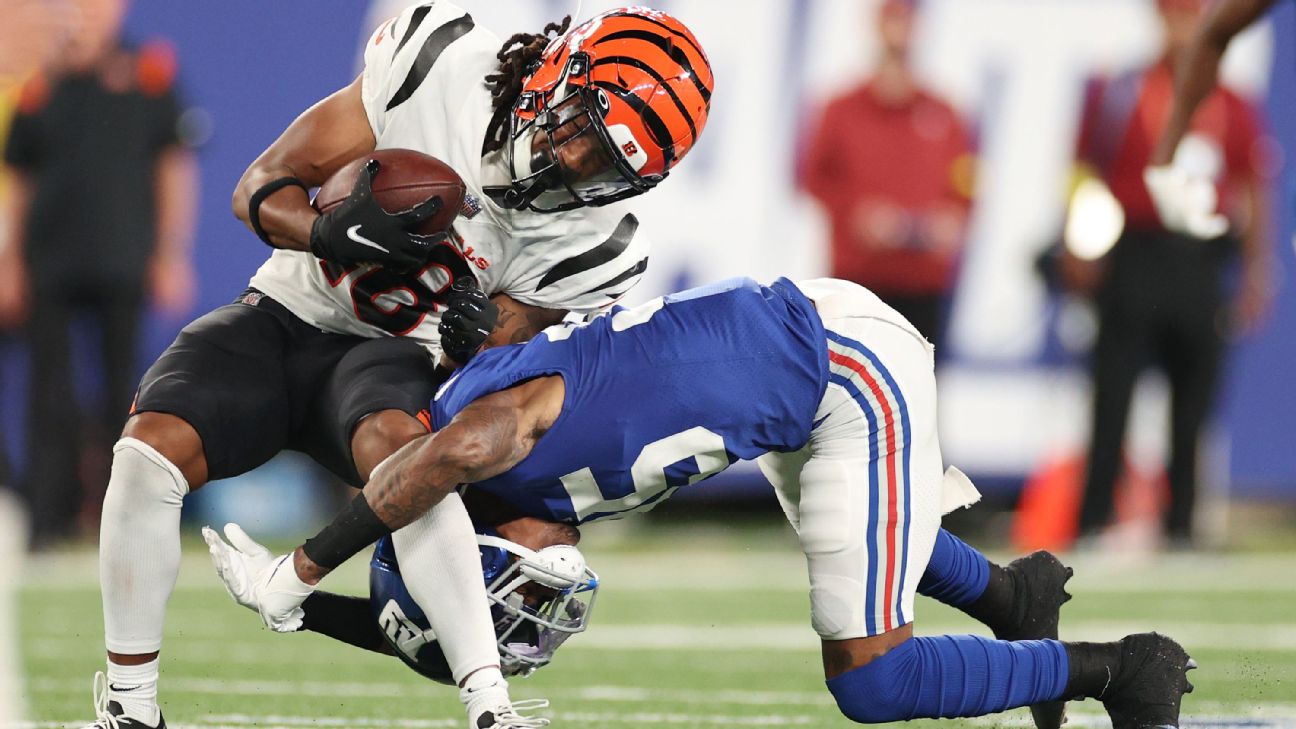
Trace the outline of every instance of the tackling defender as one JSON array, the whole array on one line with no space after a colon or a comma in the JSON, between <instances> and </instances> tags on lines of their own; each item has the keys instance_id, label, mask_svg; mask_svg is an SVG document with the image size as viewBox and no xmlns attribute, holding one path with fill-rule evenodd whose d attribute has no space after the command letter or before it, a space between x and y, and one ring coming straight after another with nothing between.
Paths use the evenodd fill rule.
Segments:
<instances>
[{"instance_id":1,"label":"tackling defender","mask_svg":"<svg viewBox=\"0 0 1296 729\"><path fill-rule=\"evenodd\" d=\"M554 652L571 636L586 630L600 582L576 546L580 534L571 526L542 523L537 530L519 526L515 523L491 526L475 524L483 574L504 675L527 675L551 662ZM317 591L304 601L301 630L315 632L362 649L395 656L419 674L443 684L455 683L445 654L423 610L408 591L392 538L380 539L370 562L370 596L362 598ZM207 526L202 530L218 574L229 595L239 604L257 612L252 577L275 557L233 523L224 528L228 544ZM511 532L527 544L504 537Z\"/></svg>"},{"instance_id":2,"label":"tackling defender","mask_svg":"<svg viewBox=\"0 0 1296 729\"><path fill-rule=\"evenodd\" d=\"M275 251L238 300L191 323L146 374L114 457L101 526L100 569L108 657L106 693L96 707L98 729L162 729L157 690L165 608L180 566L179 519L183 497L209 481L247 472L287 447L303 451L351 484L362 485L378 463L426 430L418 418L442 374L434 368L438 326L455 337L493 326L492 312L467 297L455 316L441 319L458 283L477 282L485 292L507 292L517 304L500 314L501 336L525 338L571 311L590 312L611 304L636 283L647 265L648 246L622 201L655 187L692 148L706 123L713 80L709 63L692 33L671 15L643 8L612 9L570 30L567 21L502 41L452 2L437 0L412 7L379 28L365 48L365 70L354 82L305 111L248 167L233 196L234 212ZM468 518L456 496L423 515L428 528L447 537L424 544L396 536L396 551L436 554L409 585L431 616L462 692L471 726L511 726L520 719L510 707L487 612L476 608L486 600ZM425 238L408 232L437 210L432 200L397 215L376 205L369 187L379 168L368 165L347 201L322 216L311 207L306 193L352 159L388 146L433 154L461 174L469 194L448 238Z\"/></svg>"},{"instance_id":3,"label":"tackling defender","mask_svg":"<svg viewBox=\"0 0 1296 729\"><path fill-rule=\"evenodd\" d=\"M553 327L528 344L487 350L437 390L433 408L434 435L406 446L381 470L339 520L313 540L331 559L346 555L419 514L463 482L501 496L528 512L575 524L644 509L741 459L755 458L772 481L808 559L813 626L821 638L828 687L845 716L866 723L925 717L976 716L1025 705L1083 697L1101 698L1117 728L1175 726L1192 662L1176 642L1156 634L1134 635L1110 644L1063 643L1055 640L1003 641L970 636L913 637L913 603L922 576L929 594L985 589L974 552L939 529L944 491L954 484L943 475L935 424L935 387L931 347L904 319L859 286L831 279L763 287L745 278L677 294L579 326ZM299 604L328 570L300 548L266 566L254 580L255 603L267 624L280 630L300 619ZM934 554L944 573L936 586L927 567Z\"/></svg>"}]
</instances>

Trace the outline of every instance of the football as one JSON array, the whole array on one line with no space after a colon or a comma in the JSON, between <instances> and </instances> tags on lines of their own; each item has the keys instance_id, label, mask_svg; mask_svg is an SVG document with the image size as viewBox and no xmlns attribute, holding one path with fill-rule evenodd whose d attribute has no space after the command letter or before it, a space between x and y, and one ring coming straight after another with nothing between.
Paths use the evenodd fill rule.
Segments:
<instances>
[{"instance_id":1,"label":"football","mask_svg":"<svg viewBox=\"0 0 1296 729\"><path fill-rule=\"evenodd\" d=\"M377 150L349 162L325 181L316 194L313 204L318 211L325 213L345 200L350 193L363 166L371 159L379 161L381 167L374 177L372 186L374 197L382 208L389 213L397 213L408 210L433 196L440 196L443 206L441 210L422 224L415 232L428 235L447 231L459 213L465 194L465 184L458 174L445 163L429 155L414 150L393 148Z\"/></svg>"}]
</instances>

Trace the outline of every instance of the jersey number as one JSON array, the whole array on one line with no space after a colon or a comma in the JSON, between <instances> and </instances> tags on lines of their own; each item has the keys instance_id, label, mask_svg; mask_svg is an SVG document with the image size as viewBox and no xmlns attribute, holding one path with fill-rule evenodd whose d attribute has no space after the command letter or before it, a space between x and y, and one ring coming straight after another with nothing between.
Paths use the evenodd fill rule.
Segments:
<instances>
[{"instance_id":1,"label":"jersey number","mask_svg":"<svg viewBox=\"0 0 1296 729\"><path fill-rule=\"evenodd\" d=\"M350 284L350 292L355 314L358 319L398 336L409 334L422 323L428 312L438 311L446 293L457 278L473 275L468 262L447 242L433 247L429 262L415 273L403 274L380 267L372 268L355 277ZM345 266L321 259L320 264L330 285L337 288L359 266Z\"/></svg>"},{"instance_id":2,"label":"jersey number","mask_svg":"<svg viewBox=\"0 0 1296 729\"><path fill-rule=\"evenodd\" d=\"M560 480L568 494L577 518L582 521L593 515L610 516L633 510L646 511L670 496L679 487L700 481L723 470L730 465L730 458L722 436L704 427L697 426L650 443L643 447L630 468L634 491L624 496L607 499L589 467L564 475ZM661 296L634 308L625 309L612 314L611 329L620 332L648 322L666 303ZM551 341L568 338L582 324L551 327L544 332Z\"/></svg>"},{"instance_id":3,"label":"jersey number","mask_svg":"<svg viewBox=\"0 0 1296 729\"><path fill-rule=\"evenodd\" d=\"M633 510L646 511L667 498L678 488L707 478L723 470L731 464L722 436L704 427L698 426L650 443L643 448L630 468L634 489L630 494L616 498L606 498L589 467L564 475L560 480L568 494L577 517L581 521L595 515L606 517Z\"/></svg>"}]
</instances>

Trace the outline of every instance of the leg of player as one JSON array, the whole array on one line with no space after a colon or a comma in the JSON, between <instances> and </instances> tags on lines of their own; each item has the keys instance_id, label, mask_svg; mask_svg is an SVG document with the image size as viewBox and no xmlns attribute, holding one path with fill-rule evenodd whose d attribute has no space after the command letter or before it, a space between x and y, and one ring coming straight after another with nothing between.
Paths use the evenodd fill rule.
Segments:
<instances>
[{"instance_id":1,"label":"leg of player","mask_svg":"<svg viewBox=\"0 0 1296 729\"><path fill-rule=\"evenodd\" d=\"M461 548L476 544L472 524L460 498L453 493L416 521L392 535L398 559L405 564L426 564L426 568L405 573L408 591L424 611L440 643L469 714L470 725L476 726L480 717L488 712L502 720L511 709L507 683L501 673L496 638L489 612L480 608L488 602L481 576L480 554L474 549ZM413 439L427 435L427 425L401 410L388 409L366 416L355 427L352 438L352 452L357 471L366 482L388 457Z\"/></svg>"},{"instance_id":2,"label":"leg of player","mask_svg":"<svg viewBox=\"0 0 1296 729\"><path fill-rule=\"evenodd\" d=\"M942 528L938 533L931 558L917 588L918 593L957 608L991 628L998 639L1005 640L1026 640L1057 639L1061 606L1071 598L1064 587L1074 572L1049 552L1041 550L1015 560L1005 568L991 562L977 550ZM1064 723L1065 705L1061 702L1048 702L1030 706L1036 729L1057 729Z\"/></svg>"},{"instance_id":3,"label":"leg of player","mask_svg":"<svg viewBox=\"0 0 1296 729\"><path fill-rule=\"evenodd\" d=\"M1102 701L1117 729L1178 726L1181 695L1192 690L1185 673L1196 666L1176 642L1156 633L1132 635L1113 643L1066 643L1050 640L1009 642L967 635L912 637L912 623L872 637L822 641L827 685L844 716L861 723L880 723L920 718L972 717L1045 702L1094 697Z\"/></svg>"},{"instance_id":4,"label":"leg of player","mask_svg":"<svg viewBox=\"0 0 1296 729\"><path fill-rule=\"evenodd\" d=\"M295 332L317 333L266 302L256 305L242 302L218 308L189 324L141 378L135 409L117 443L102 512L100 544L100 574L108 664L106 686L96 692L97 727L151 727L163 724L157 702L158 656L162 641L165 610L178 573L181 551L179 533L181 506L185 495L212 479L241 474L267 461L286 444L291 410L283 370L283 357Z\"/></svg>"},{"instance_id":5,"label":"leg of player","mask_svg":"<svg viewBox=\"0 0 1296 729\"><path fill-rule=\"evenodd\" d=\"M355 426L351 439L351 451L356 470L362 480L367 483L373 471L384 461L402 447L414 439L428 434L429 427L417 418L399 409L387 409L366 416Z\"/></svg>"},{"instance_id":6,"label":"leg of player","mask_svg":"<svg viewBox=\"0 0 1296 729\"><path fill-rule=\"evenodd\" d=\"M989 568L973 561L974 551L939 533L943 468L936 428L936 394L931 352L919 336L874 308L877 315L827 319L830 380L796 479L798 534L810 572L812 624L822 640L828 686L844 716L865 724L924 718L979 716L1021 706L1081 697L1101 697L1117 727L1177 726L1179 700L1188 687L1185 674L1191 663L1181 647L1162 635L1146 634L1107 644L1064 644L1055 640L1004 641L972 636L912 637L913 609L919 581L937 547L955 552L939 559L961 566L959 572L991 574ZM868 313L870 303L860 300L858 313ZM952 582L980 583L967 577Z\"/></svg>"},{"instance_id":7,"label":"leg of player","mask_svg":"<svg viewBox=\"0 0 1296 729\"><path fill-rule=\"evenodd\" d=\"M162 724L157 698L160 651L166 605L178 575L181 550L178 530L183 497L207 481L207 466L202 442L194 428L174 415L146 411L131 417L114 449L113 463L103 506L100 542L100 578L104 612L105 642L108 654L106 691L96 698L98 711L114 715L119 727L156 727Z\"/></svg>"}]
</instances>

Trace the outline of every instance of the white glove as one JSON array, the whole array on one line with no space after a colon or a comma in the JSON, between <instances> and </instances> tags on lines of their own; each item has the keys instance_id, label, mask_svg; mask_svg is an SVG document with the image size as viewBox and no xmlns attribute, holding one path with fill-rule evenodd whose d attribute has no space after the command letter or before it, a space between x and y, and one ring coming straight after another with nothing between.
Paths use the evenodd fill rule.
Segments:
<instances>
[{"instance_id":1,"label":"white glove","mask_svg":"<svg viewBox=\"0 0 1296 729\"><path fill-rule=\"evenodd\" d=\"M204 526L201 531L204 539L208 545L213 564L228 594L239 604L259 613L252 586L252 575L258 574L275 559L268 550L253 540L236 524L229 524L224 528L229 545L209 526Z\"/></svg>"},{"instance_id":2,"label":"white glove","mask_svg":"<svg viewBox=\"0 0 1296 729\"><path fill-rule=\"evenodd\" d=\"M208 527L204 527L203 535L208 544L217 572L231 597L240 604L258 612L266 626L277 632L293 632L301 628L304 612L300 607L303 601L315 591L315 587L300 580L293 566L291 553L277 557L251 538L236 524L230 523L224 529L229 545Z\"/></svg>"},{"instance_id":3,"label":"white glove","mask_svg":"<svg viewBox=\"0 0 1296 729\"><path fill-rule=\"evenodd\" d=\"M1218 200L1217 192L1213 181L1207 178L1191 175L1183 169L1171 166L1145 167L1144 180L1162 222L1168 229L1203 239L1215 238L1225 233L1229 225L1227 219L1216 211Z\"/></svg>"}]
</instances>

